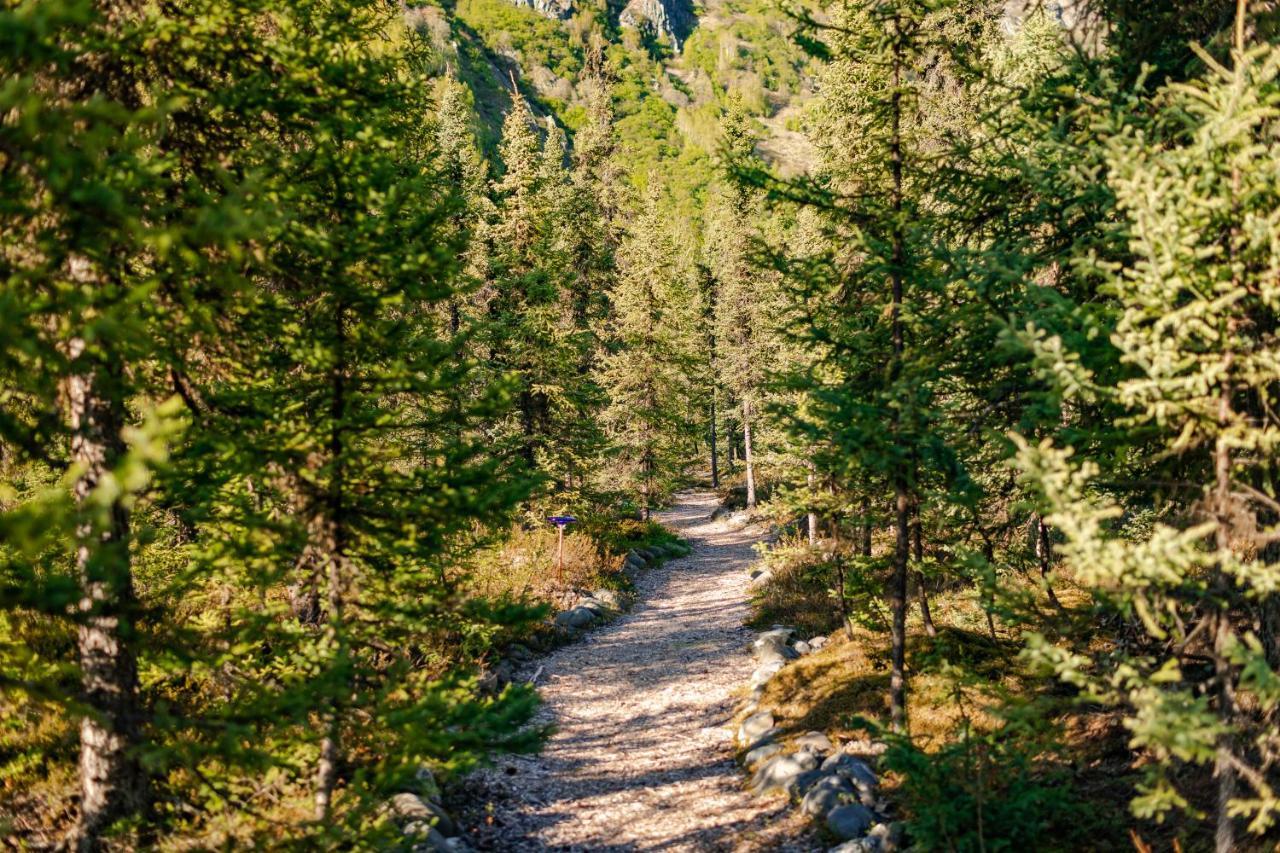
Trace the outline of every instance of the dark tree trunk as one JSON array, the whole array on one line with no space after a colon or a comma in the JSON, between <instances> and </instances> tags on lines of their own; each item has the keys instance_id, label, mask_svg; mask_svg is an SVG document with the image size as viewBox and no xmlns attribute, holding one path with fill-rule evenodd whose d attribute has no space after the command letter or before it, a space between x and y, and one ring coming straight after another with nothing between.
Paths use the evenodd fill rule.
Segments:
<instances>
[{"instance_id":1,"label":"dark tree trunk","mask_svg":"<svg viewBox=\"0 0 1280 853\"><path fill-rule=\"evenodd\" d=\"M1052 606L1059 610L1064 609L1047 577L1052 567L1052 552L1049 527L1037 513L1036 520L1036 552L1039 563L1040 574L1046 590L1048 599Z\"/></svg>"},{"instance_id":2,"label":"dark tree trunk","mask_svg":"<svg viewBox=\"0 0 1280 853\"><path fill-rule=\"evenodd\" d=\"M755 474L753 455L751 420L752 411L749 396L744 396L742 405L743 417L743 445L746 480L746 502L749 509L755 508L757 504Z\"/></svg>"},{"instance_id":3,"label":"dark tree trunk","mask_svg":"<svg viewBox=\"0 0 1280 853\"><path fill-rule=\"evenodd\" d=\"M709 441L711 476L711 483L713 488L719 488L720 483L719 472L719 465L717 443L717 418L715 393L713 389L710 405L710 420Z\"/></svg>"},{"instance_id":4,"label":"dark tree trunk","mask_svg":"<svg viewBox=\"0 0 1280 853\"><path fill-rule=\"evenodd\" d=\"M893 211L891 282L892 289L891 328L893 355L891 366L891 388L900 380L904 357L904 338L901 313L904 297L905 236L903 232L903 158L901 132L901 91L903 62L899 20L895 14L892 80L890 157ZM905 619L906 615L909 550L909 518L911 502L906 471L895 471L894 484L896 519L896 543L893 566L888 592L892 615L891 644L890 715L892 729L900 734L906 731ZM895 407L892 426L895 438L901 441L901 416Z\"/></svg>"},{"instance_id":5,"label":"dark tree trunk","mask_svg":"<svg viewBox=\"0 0 1280 853\"><path fill-rule=\"evenodd\" d=\"M872 535L873 531L870 516L870 508L868 499L864 497L861 508L862 516L861 532L862 536L861 543L861 553L863 557L870 557L872 554Z\"/></svg>"},{"instance_id":6,"label":"dark tree trunk","mask_svg":"<svg viewBox=\"0 0 1280 853\"><path fill-rule=\"evenodd\" d=\"M335 312L336 360L331 371L330 429L328 453L331 470L327 492L317 507L316 517L310 532L312 543L323 567L326 584L328 610L325 625L327 646L337 667L346 669L348 652L346 627L344 623L347 580L345 474L346 371L346 328L345 307L339 305ZM327 821L332 810L332 800L342 756L341 733L344 690L327 697L322 717L324 725L316 771L314 799L314 815L316 821Z\"/></svg>"}]
</instances>

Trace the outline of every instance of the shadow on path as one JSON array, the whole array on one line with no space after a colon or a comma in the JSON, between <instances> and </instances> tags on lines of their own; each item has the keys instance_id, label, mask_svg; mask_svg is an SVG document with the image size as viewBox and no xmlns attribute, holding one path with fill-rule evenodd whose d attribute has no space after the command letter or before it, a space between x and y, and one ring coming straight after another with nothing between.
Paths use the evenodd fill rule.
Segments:
<instances>
[{"instance_id":1,"label":"shadow on path","mask_svg":"<svg viewBox=\"0 0 1280 853\"><path fill-rule=\"evenodd\" d=\"M710 492L686 492L658 519L690 542L693 553L641 574L637 584L638 602L631 612L542 659L540 722L552 723L556 730L540 756L505 756L496 768L472 775L465 791L475 812L483 804L488 815L470 841L481 849L509 851L647 851L651 850L808 851L822 848L802 834L782 800L754 800L743 789L728 728L735 701L751 673L750 632L743 624L749 613L745 580L759 535L710 520L718 501Z\"/></svg>"}]
</instances>

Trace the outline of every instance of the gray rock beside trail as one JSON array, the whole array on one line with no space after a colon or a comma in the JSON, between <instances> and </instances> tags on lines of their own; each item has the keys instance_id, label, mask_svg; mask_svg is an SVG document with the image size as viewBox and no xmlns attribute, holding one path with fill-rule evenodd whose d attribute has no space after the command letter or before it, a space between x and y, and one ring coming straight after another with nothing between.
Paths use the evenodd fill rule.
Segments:
<instances>
[{"instance_id":1,"label":"gray rock beside trail","mask_svg":"<svg viewBox=\"0 0 1280 853\"><path fill-rule=\"evenodd\" d=\"M782 748L780 744L765 742L747 751L743 758L743 762L746 767L751 768L781 752Z\"/></svg>"},{"instance_id":2,"label":"gray rock beside trail","mask_svg":"<svg viewBox=\"0 0 1280 853\"><path fill-rule=\"evenodd\" d=\"M598 618L603 618L615 609L603 602L593 595L585 597L579 601L578 607L584 608L590 611Z\"/></svg>"},{"instance_id":3,"label":"gray rock beside trail","mask_svg":"<svg viewBox=\"0 0 1280 853\"><path fill-rule=\"evenodd\" d=\"M616 590L610 589L601 589L592 592L592 598L606 608L613 611L621 611L627 602L624 595Z\"/></svg>"},{"instance_id":4,"label":"gray rock beside trail","mask_svg":"<svg viewBox=\"0 0 1280 853\"><path fill-rule=\"evenodd\" d=\"M827 813L826 822L827 828L836 836L842 839L850 840L864 837L871 828L875 821L872 812L861 804L851 803L838 806Z\"/></svg>"},{"instance_id":5,"label":"gray rock beside trail","mask_svg":"<svg viewBox=\"0 0 1280 853\"><path fill-rule=\"evenodd\" d=\"M422 834L425 829L432 828L443 836L455 835L457 830L452 818L439 806L412 793L401 793L393 796L390 802L391 810L397 820L403 827L406 834Z\"/></svg>"},{"instance_id":6,"label":"gray rock beside trail","mask_svg":"<svg viewBox=\"0 0 1280 853\"><path fill-rule=\"evenodd\" d=\"M764 685L785 666L785 661L780 659L775 659L770 661L763 663L753 672L750 681L751 688L761 687Z\"/></svg>"},{"instance_id":7,"label":"gray rock beside trail","mask_svg":"<svg viewBox=\"0 0 1280 853\"><path fill-rule=\"evenodd\" d=\"M807 644L812 650L816 651L821 649L827 645L829 641L826 636L817 636L810 639Z\"/></svg>"},{"instance_id":8,"label":"gray rock beside trail","mask_svg":"<svg viewBox=\"0 0 1280 853\"><path fill-rule=\"evenodd\" d=\"M811 731L802 735L794 741L794 746L798 749L823 754L830 753L834 748L829 738L823 732Z\"/></svg>"},{"instance_id":9,"label":"gray rock beside trail","mask_svg":"<svg viewBox=\"0 0 1280 853\"><path fill-rule=\"evenodd\" d=\"M818 819L824 818L831 810L846 803L854 802L857 796L850 782L839 775L823 775L805 794L801 804L801 809L805 814Z\"/></svg>"},{"instance_id":10,"label":"gray rock beside trail","mask_svg":"<svg viewBox=\"0 0 1280 853\"><path fill-rule=\"evenodd\" d=\"M772 757L759 766L752 778L751 789L757 796L773 791L779 791L790 794L795 789L798 778L803 774L817 768L817 758L809 753L801 752Z\"/></svg>"},{"instance_id":11,"label":"gray rock beside trail","mask_svg":"<svg viewBox=\"0 0 1280 853\"><path fill-rule=\"evenodd\" d=\"M847 754L839 753L827 758L822 764L822 770L839 775L847 779L862 793L870 792L878 784L876 775L865 762Z\"/></svg>"},{"instance_id":12,"label":"gray rock beside trail","mask_svg":"<svg viewBox=\"0 0 1280 853\"><path fill-rule=\"evenodd\" d=\"M744 745L750 744L760 739L773 729L775 722L773 715L766 710L749 716L741 724L738 731L738 742Z\"/></svg>"},{"instance_id":13,"label":"gray rock beside trail","mask_svg":"<svg viewBox=\"0 0 1280 853\"><path fill-rule=\"evenodd\" d=\"M757 642L752 649L757 660L763 664L771 663L776 661L784 663L796 659L800 656L795 650L785 644L763 643Z\"/></svg>"},{"instance_id":14,"label":"gray rock beside trail","mask_svg":"<svg viewBox=\"0 0 1280 853\"><path fill-rule=\"evenodd\" d=\"M893 853L903 846L904 824L898 820L893 822L876 824L868 833L867 839L877 840L882 853Z\"/></svg>"},{"instance_id":15,"label":"gray rock beside trail","mask_svg":"<svg viewBox=\"0 0 1280 853\"><path fill-rule=\"evenodd\" d=\"M556 624L564 627L582 629L589 627L597 619L597 615L587 608L582 606L578 606L560 613L555 618Z\"/></svg>"},{"instance_id":16,"label":"gray rock beside trail","mask_svg":"<svg viewBox=\"0 0 1280 853\"><path fill-rule=\"evenodd\" d=\"M841 844L831 848L827 853L883 853L879 839L868 836L843 842Z\"/></svg>"}]
</instances>

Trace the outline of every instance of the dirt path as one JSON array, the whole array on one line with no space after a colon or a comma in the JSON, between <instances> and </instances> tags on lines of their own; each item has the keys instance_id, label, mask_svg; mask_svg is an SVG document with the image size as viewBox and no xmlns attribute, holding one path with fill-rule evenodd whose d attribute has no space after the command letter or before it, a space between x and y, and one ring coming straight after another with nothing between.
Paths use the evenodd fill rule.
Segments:
<instances>
[{"instance_id":1,"label":"dirt path","mask_svg":"<svg viewBox=\"0 0 1280 853\"><path fill-rule=\"evenodd\" d=\"M710 492L686 492L659 518L693 545L692 554L641 574L638 584L639 600L631 612L541 660L542 720L554 723L557 730L540 756L503 758L495 769L474 777L468 791L473 810L488 807L491 818L470 841L483 849L510 851L703 851L808 851L821 848L801 836L805 828L781 799L755 800L744 791L727 726L751 670L745 569L755 557L752 546L759 538L709 518L717 503Z\"/></svg>"}]
</instances>

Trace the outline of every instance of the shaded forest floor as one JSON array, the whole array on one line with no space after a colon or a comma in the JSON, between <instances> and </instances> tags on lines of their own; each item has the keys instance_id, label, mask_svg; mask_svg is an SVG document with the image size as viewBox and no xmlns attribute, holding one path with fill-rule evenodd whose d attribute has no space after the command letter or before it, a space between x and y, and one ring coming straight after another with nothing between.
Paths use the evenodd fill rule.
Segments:
<instances>
[{"instance_id":1,"label":"shaded forest floor","mask_svg":"<svg viewBox=\"0 0 1280 853\"><path fill-rule=\"evenodd\" d=\"M457 793L455 807L473 830L467 840L480 849L515 851L566 850L619 851L643 850L802 851L824 849L784 799L754 800L744 789L728 727L754 664L748 651L753 634L743 623L751 616L745 571L756 558L753 548L760 532L736 529L711 517L719 502L710 492L685 492L660 519L693 546L693 553L643 574L638 583L639 600L633 610L607 626L531 665L526 678L541 670L538 682L545 703L538 719L556 730L539 756L504 756L493 769L474 774Z\"/></svg>"}]
</instances>

